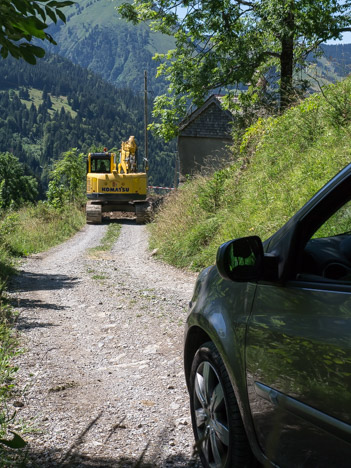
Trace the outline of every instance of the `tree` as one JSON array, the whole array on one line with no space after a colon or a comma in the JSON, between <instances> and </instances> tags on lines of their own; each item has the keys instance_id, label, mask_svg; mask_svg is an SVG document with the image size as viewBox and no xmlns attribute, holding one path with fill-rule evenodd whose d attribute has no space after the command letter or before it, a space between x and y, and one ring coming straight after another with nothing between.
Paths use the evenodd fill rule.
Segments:
<instances>
[{"instance_id":1,"label":"tree","mask_svg":"<svg viewBox=\"0 0 351 468\"><path fill-rule=\"evenodd\" d=\"M34 65L37 57L43 57L45 53L44 49L31 43L34 38L56 44L52 36L44 31L48 27L47 20L52 20L55 24L59 18L65 22L66 20L65 16L61 10L65 7L73 4L73 1L51 0L1 0L0 7L0 53L3 58L7 57L9 53L16 58L21 58Z\"/></svg>"},{"instance_id":2,"label":"tree","mask_svg":"<svg viewBox=\"0 0 351 468\"><path fill-rule=\"evenodd\" d=\"M61 159L54 164L54 167L50 174L50 178L49 187L47 193L47 198L49 203L56 208L61 208L68 203L82 203L85 198L86 178L85 158L83 153L78 153L77 148L74 148L69 151L63 153Z\"/></svg>"},{"instance_id":3,"label":"tree","mask_svg":"<svg viewBox=\"0 0 351 468\"><path fill-rule=\"evenodd\" d=\"M151 125L158 134L167 139L174 137L176 133L176 127L180 117L184 117L190 102L200 106L210 92L219 88L231 94L235 88L243 85L260 86L267 80L270 88L276 91L278 106L283 109L291 103L295 91L301 84L296 81L294 72L305 64L309 53L316 50L321 43L331 38L339 38L342 32L350 31L351 15L351 1L323 0L157 0L151 2L146 0L135 0L133 5L126 3L119 6L119 11L123 17L133 22L148 21L153 30L174 36L176 47L165 54L158 54L155 58L163 60L158 69L158 75L164 75L170 84L168 93L155 99L154 116L162 122Z\"/></svg>"},{"instance_id":4,"label":"tree","mask_svg":"<svg viewBox=\"0 0 351 468\"><path fill-rule=\"evenodd\" d=\"M33 177L25 175L23 167L17 158L12 153L0 153L0 209L5 210L11 207L18 208L26 202L32 202L36 200L38 193L38 185L36 179Z\"/></svg>"}]
</instances>

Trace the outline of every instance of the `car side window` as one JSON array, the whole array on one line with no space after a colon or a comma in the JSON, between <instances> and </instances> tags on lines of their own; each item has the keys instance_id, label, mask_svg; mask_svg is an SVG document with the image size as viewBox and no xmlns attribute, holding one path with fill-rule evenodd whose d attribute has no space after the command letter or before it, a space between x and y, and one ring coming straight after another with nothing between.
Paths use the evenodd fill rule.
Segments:
<instances>
[{"instance_id":1,"label":"car side window","mask_svg":"<svg viewBox=\"0 0 351 468\"><path fill-rule=\"evenodd\" d=\"M351 283L351 201L344 205L325 222L313 235L306 245L303 254L301 270L298 276L301 279L312 281L328 281L346 283Z\"/></svg>"},{"instance_id":2,"label":"car side window","mask_svg":"<svg viewBox=\"0 0 351 468\"><path fill-rule=\"evenodd\" d=\"M325 222L314 234L311 238L322 238L335 236L347 233L351 233L351 201L350 201L344 205Z\"/></svg>"}]
</instances>

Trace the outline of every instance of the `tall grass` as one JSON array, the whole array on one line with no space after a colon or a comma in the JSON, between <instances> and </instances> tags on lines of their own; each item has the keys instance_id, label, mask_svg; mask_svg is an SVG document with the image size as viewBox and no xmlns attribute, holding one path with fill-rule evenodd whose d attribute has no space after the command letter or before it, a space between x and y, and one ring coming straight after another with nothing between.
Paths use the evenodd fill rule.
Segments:
<instances>
[{"instance_id":1,"label":"tall grass","mask_svg":"<svg viewBox=\"0 0 351 468\"><path fill-rule=\"evenodd\" d=\"M11 395L14 385L14 377L17 371L17 367L12 362L14 357L19 353L17 335L11 328L12 318L12 310L4 298L0 298L0 466L11 466L12 462L18 456L12 456L9 449L5 445L1 443L1 439L6 440L8 436L7 426L14 421L16 414L13 408L10 408L7 402Z\"/></svg>"},{"instance_id":2,"label":"tall grass","mask_svg":"<svg viewBox=\"0 0 351 468\"><path fill-rule=\"evenodd\" d=\"M344 82L328 87L322 94L314 95L279 116L259 120L247 130L242 139L233 149L234 163L226 169L217 172L210 178L197 177L183 186L178 192L169 198L156 218L156 222L151 228L151 247L159 249L160 256L172 264L197 270L214 262L218 245L230 239L255 233L263 239L267 238L286 222L310 197L351 160L351 80L347 78Z\"/></svg>"},{"instance_id":3,"label":"tall grass","mask_svg":"<svg viewBox=\"0 0 351 468\"><path fill-rule=\"evenodd\" d=\"M85 223L85 217L83 212L73 205L67 206L58 211L50 206L41 202L36 205L24 207L17 211L6 213L0 220L0 281L4 281L10 275L15 272L16 259L27 255L45 250L65 240L82 227Z\"/></svg>"}]
</instances>

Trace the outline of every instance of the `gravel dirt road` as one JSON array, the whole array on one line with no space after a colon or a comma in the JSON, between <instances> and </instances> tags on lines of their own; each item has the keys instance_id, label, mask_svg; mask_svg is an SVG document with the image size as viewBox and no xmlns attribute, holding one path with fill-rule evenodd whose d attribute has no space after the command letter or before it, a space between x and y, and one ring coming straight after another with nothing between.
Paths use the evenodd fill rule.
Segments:
<instances>
[{"instance_id":1,"label":"gravel dirt road","mask_svg":"<svg viewBox=\"0 0 351 468\"><path fill-rule=\"evenodd\" d=\"M193 456L193 439L182 362L183 327L196 276L175 269L153 259L147 249L147 229L128 219L122 221L121 235L110 253L91 254L88 249L98 245L108 225L89 225L67 242L45 253L31 257L22 266L22 273L13 281L11 295L19 313L17 325L25 352L19 357L18 390L14 403L20 419L24 420L29 432L24 436L30 445L26 466L51 467L190 467L200 466Z\"/></svg>"}]
</instances>

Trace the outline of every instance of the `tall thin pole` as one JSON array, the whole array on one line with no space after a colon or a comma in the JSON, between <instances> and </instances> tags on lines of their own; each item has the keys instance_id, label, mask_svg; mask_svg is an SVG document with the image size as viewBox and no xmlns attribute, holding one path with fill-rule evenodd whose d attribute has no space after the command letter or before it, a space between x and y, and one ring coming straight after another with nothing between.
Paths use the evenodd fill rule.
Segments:
<instances>
[{"instance_id":1,"label":"tall thin pole","mask_svg":"<svg viewBox=\"0 0 351 468\"><path fill-rule=\"evenodd\" d=\"M147 85L147 72L145 69L144 74L144 134L145 160L145 164L148 165L147 160L148 162L148 137L147 132L148 120L147 109L148 111L148 106Z\"/></svg>"}]
</instances>

